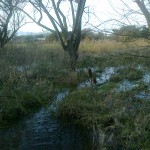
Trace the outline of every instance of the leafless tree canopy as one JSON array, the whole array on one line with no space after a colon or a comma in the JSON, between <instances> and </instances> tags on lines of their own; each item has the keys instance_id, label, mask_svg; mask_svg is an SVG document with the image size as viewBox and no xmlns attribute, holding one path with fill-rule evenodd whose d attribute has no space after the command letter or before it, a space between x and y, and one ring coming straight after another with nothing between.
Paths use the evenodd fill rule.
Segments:
<instances>
[{"instance_id":1,"label":"leafless tree canopy","mask_svg":"<svg viewBox=\"0 0 150 150\"><path fill-rule=\"evenodd\" d=\"M28 0L28 2L33 9L33 13L31 14L24 10L22 10L31 20L48 31L56 33L59 38L59 40L64 50L67 51L70 56L71 64L72 69L74 69L78 56L78 49L81 39L81 32L82 18L85 6L86 0ZM49 21L49 24L46 24L44 20L45 16Z\"/></svg>"},{"instance_id":2,"label":"leafless tree canopy","mask_svg":"<svg viewBox=\"0 0 150 150\"><path fill-rule=\"evenodd\" d=\"M23 8L23 4L22 6L23 1L21 0L0 0L0 47L2 48L6 44L13 38L16 33L20 28L23 24L23 21L24 19L23 15L21 11L17 9L18 6L22 8Z\"/></svg>"},{"instance_id":3,"label":"leafless tree canopy","mask_svg":"<svg viewBox=\"0 0 150 150\"><path fill-rule=\"evenodd\" d=\"M150 0L135 0L135 1L140 9L145 18L146 19L149 30L150 30Z\"/></svg>"}]
</instances>

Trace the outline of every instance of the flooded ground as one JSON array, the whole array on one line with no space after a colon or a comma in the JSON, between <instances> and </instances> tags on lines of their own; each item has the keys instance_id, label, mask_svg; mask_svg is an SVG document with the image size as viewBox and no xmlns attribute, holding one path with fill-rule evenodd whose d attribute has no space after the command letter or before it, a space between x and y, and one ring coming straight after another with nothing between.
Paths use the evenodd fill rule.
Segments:
<instances>
[{"instance_id":1,"label":"flooded ground","mask_svg":"<svg viewBox=\"0 0 150 150\"><path fill-rule=\"evenodd\" d=\"M135 82L128 81L127 79L121 79L123 80L118 83L117 82L116 87L111 91L120 92L125 92L133 89L134 88L139 86L139 84L143 82L144 84L149 86L149 92L145 92L145 91L138 93L140 94L135 95L135 97L139 99L143 99L147 100L150 99L150 72L145 72L142 79ZM117 71L120 69L125 68L125 66L121 66L119 67L107 67L101 72L98 67L92 68L91 69L94 74L95 74L97 83L94 85L98 86L101 86L103 84L108 83L108 82L113 75L118 75ZM83 88L92 86L91 85L91 80L89 79L79 84L78 88ZM138 65L136 69L144 71L142 65ZM87 72L87 69L85 68L77 70L80 71Z\"/></svg>"},{"instance_id":2,"label":"flooded ground","mask_svg":"<svg viewBox=\"0 0 150 150\"><path fill-rule=\"evenodd\" d=\"M56 112L59 102L60 102L69 94L69 90L68 89L64 89L64 90L58 93L55 97L55 101L53 101L53 102L50 106L49 108L51 110L49 111Z\"/></svg>"},{"instance_id":3,"label":"flooded ground","mask_svg":"<svg viewBox=\"0 0 150 150\"><path fill-rule=\"evenodd\" d=\"M53 150L57 149L64 150L91 150L95 144L93 144L93 134L88 131L74 127L76 126L72 123L65 124L61 122L51 115L50 111L56 111L58 103L64 99L66 95L68 95L69 91L68 89L64 89L57 94L53 103L49 106L42 108L37 112L24 119L17 123L6 127L0 127L0 150L17 150L15 149L24 150L30 149L35 150ZM106 67L102 72L97 68L92 68L92 71L95 73L97 82L96 86L100 86L103 84L108 82L112 75L115 75L120 67ZM116 85L115 90L119 92L130 90L138 86L139 86L138 82L143 82L149 86L150 84L150 72L146 72L141 80L137 82L131 82L125 79L124 79ZM150 100L150 92L141 91L134 97L141 99ZM81 88L90 87L91 83L90 78L78 85L79 90ZM18 71L23 71L23 68L18 68ZM88 71L84 67L83 71ZM148 90L150 91L150 86Z\"/></svg>"},{"instance_id":4,"label":"flooded ground","mask_svg":"<svg viewBox=\"0 0 150 150\"><path fill-rule=\"evenodd\" d=\"M19 123L5 127L0 127L0 150L25 150L29 149L36 150L56 150L54 149L61 150L69 150L67 149L75 150L79 150L83 149L87 150L91 150L93 145L92 140L92 133L90 133L85 130L77 128L73 123L69 123L65 124L61 122L56 119L51 115L50 111L56 109L56 103L49 106L51 107L46 107L42 108L36 113L35 113L19 122ZM65 90L61 92L56 96L56 101L54 102L61 101L68 92L65 88Z\"/></svg>"},{"instance_id":5,"label":"flooded ground","mask_svg":"<svg viewBox=\"0 0 150 150\"><path fill-rule=\"evenodd\" d=\"M129 90L133 89L133 88L138 86L138 84L131 82L127 80L124 80L122 81L118 84L116 89L114 89L118 92L125 92Z\"/></svg>"},{"instance_id":6,"label":"flooded ground","mask_svg":"<svg viewBox=\"0 0 150 150\"><path fill-rule=\"evenodd\" d=\"M150 92L149 93L145 92L141 92L135 96L135 98L147 100L150 100ZM150 91L150 89L148 90Z\"/></svg>"},{"instance_id":7,"label":"flooded ground","mask_svg":"<svg viewBox=\"0 0 150 150\"><path fill-rule=\"evenodd\" d=\"M91 68L92 72L94 72L96 76L96 79L97 83L95 84L100 85L108 81L113 74L115 74L118 69L119 68L111 67L107 67L102 71L104 72L100 73L98 68ZM90 87L91 85L91 81L89 80L91 79L87 80L86 81L79 84L78 88ZM88 70L84 69L82 70L86 71Z\"/></svg>"},{"instance_id":8,"label":"flooded ground","mask_svg":"<svg viewBox=\"0 0 150 150\"><path fill-rule=\"evenodd\" d=\"M150 85L150 72L146 72L143 77L143 82L149 85Z\"/></svg>"}]
</instances>

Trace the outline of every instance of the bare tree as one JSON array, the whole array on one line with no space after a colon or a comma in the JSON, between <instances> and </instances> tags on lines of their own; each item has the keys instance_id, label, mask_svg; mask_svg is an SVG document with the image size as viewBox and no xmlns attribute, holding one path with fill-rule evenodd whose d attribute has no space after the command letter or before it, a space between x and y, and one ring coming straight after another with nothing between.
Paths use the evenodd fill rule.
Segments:
<instances>
[{"instance_id":1,"label":"bare tree","mask_svg":"<svg viewBox=\"0 0 150 150\"><path fill-rule=\"evenodd\" d=\"M63 48L69 54L71 63L71 69L74 70L78 57L78 50L81 39L81 34L82 18L85 6L86 0L28 0L28 1L34 9L34 13L31 14L24 10L22 10L30 19L38 25L51 32L56 33ZM44 18L48 18L51 24L47 24L46 22L43 22ZM66 12L66 8L67 9L67 14ZM65 9L63 8L61 7L65 7L65 8Z\"/></svg>"},{"instance_id":2,"label":"bare tree","mask_svg":"<svg viewBox=\"0 0 150 150\"><path fill-rule=\"evenodd\" d=\"M150 0L135 0L136 3L140 9L145 18L147 22L147 26L148 26L150 32Z\"/></svg>"},{"instance_id":3,"label":"bare tree","mask_svg":"<svg viewBox=\"0 0 150 150\"><path fill-rule=\"evenodd\" d=\"M127 41L132 40L133 36L135 41L135 38L145 38L149 40L150 38L150 0L108 0L109 3L114 13L112 13L113 14L110 20L108 20L105 22L103 22L104 25L109 22L109 26L113 27L112 28L112 29L116 28L117 30L121 27L125 28L123 29L130 27L135 27L140 30L141 33L138 33L134 31L135 28L129 28L132 29L130 33L132 36L129 37L129 36L123 34L123 36L127 38ZM113 34L115 34L115 36L119 36L119 40L122 35L122 34L114 32L114 30L113 30ZM111 11L110 13L111 15ZM110 32L109 30L108 32Z\"/></svg>"},{"instance_id":4,"label":"bare tree","mask_svg":"<svg viewBox=\"0 0 150 150\"><path fill-rule=\"evenodd\" d=\"M16 33L24 24L23 22L24 18L23 13L19 10L17 8L18 6L23 8L22 3L24 1L20 0L0 0L0 48L2 48L14 37Z\"/></svg>"}]
</instances>

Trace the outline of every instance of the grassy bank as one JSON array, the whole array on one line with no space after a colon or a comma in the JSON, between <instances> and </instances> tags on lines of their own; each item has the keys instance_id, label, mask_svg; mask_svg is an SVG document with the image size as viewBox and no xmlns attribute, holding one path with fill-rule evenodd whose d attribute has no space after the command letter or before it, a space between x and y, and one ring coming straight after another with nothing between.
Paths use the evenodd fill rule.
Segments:
<instances>
[{"instance_id":1,"label":"grassy bank","mask_svg":"<svg viewBox=\"0 0 150 150\"><path fill-rule=\"evenodd\" d=\"M149 43L142 40L129 43L121 43L105 40L107 41L83 41L80 46L79 57L76 72L70 72L69 67L69 60L67 54L63 52L63 51L57 42L40 44L20 44L8 45L1 54L0 59L0 122L11 120L15 118L19 118L48 103L53 101L53 97L57 93L57 89L66 88L71 89L69 95L61 102L57 113L62 118L69 120L73 120L75 123L87 128L93 129L99 136L99 147L102 148L114 149L118 148L133 149L148 149L150 141L149 127L150 119L150 100L149 96L150 87L149 74L150 70L149 66L150 62L150 52ZM93 73L91 80L88 75L88 68L92 68ZM100 83L94 84L91 82L92 78L96 78Z\"/></svg>"},{"instance_id":2,"label":"grassy bank","mask_svg":"<svg viewBox=\"0 0 150 150\"><path fill-rule=\"evenodd\" d=\"M63 118L69 120L74 120L76 124L84 126L87 128L93 129L99 136L98 142L100 148L113 149L149 149L150 137L150 125L149 127L150 119L150 70L149 66L150 62L150 50L147 44L141 43L141 48L140 46L136 47L134 43L129 43L129 45L125 45L121 49L120 44L117 49L110 46L112 43L109 44L105 45L106 50L102 50L103 46L101 48L100 43L89 43L86 45L91 44L91 49L93 46L93 51L84 51L85 47L81 50L81 57L78 63L78 68L84 68L83 74L88 74L88 72L85 68L93 68L93 78L97 77L96 78L100 80L105 77L103 75L107 67L114 68L115 72L111 74L109 79L103 83L95 84L91 83L89 78L85 78L85 86L79 87L68 95L65 99L59 106L58 114ZM105 74L105 75L107 79L107 74ZM87 45L87 50L89 47ZM113 45L116 47L117 45Z\"/></svg>"},{"instance_id":3,"label":"grassy bank","mask_svg":"<svg viewBox=\"0 0 150 150\"><path fill-rule=\"evenodd\" d=\"M66 87L71 89L75 87L82 77L78 76L76 72L70 72L69 68L68 57L63 51L60 47L59 43L55 42L50 43L40 43L18 44L14 44L8 45L1 51L0 56L0 121L1 123L5 122L14 121L14 119L18 119L32 112L36 109L44 105L53 101L55 95L59 89Z\"/></svg>"},{"instance_id":4,"label":"grassy bank","mask_svg":"<svg viewBox=\"0 0 150 150\"><path fill-rule=\"evenodd\" d=\"M28 114L34 110L52 101L54 96L57 91L56 85L61 86L59 82L61 81L60 77L64 76L64 71L66 75L68 72L62 70L66 70L67 66L64 62L63 54L61 50L56 51L57 45L54 43L48 46L46 45L34 45L28 44L8 45L1 51L0 62L0 122L12 121L23 116ZM63 62L63 67L62 65Z\"/></svg>"}]
</instances>

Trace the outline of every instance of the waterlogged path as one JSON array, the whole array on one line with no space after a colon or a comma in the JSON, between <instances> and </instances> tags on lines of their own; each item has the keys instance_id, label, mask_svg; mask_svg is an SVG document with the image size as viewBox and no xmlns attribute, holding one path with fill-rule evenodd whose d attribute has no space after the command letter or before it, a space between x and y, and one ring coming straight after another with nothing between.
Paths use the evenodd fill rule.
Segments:
<instances>
[{"instance_id":1,"label":"waterlogged path","mask_svg":"<svg viewBox=\"0 0 150 150\"><path fill-rule=\"evenodd\" d=\"M14 126L6 127L0 127L0 150L53 150L80 150L84 149L87 150L91 150L92 148L92 135L82 129L79 129L74 126L74 124L68 123L66 125L60 122L53 117L52 116L50 112L50 108L54 108L52 109L55 110L55 103L50 106L51 107L41 108L39 112L32 114L31 116L24 119L18 123L13 125ZM66 89L64 91L58 94L56 98L56 101L62 100L67 93Z\"/></svg>"}]
</instances>

